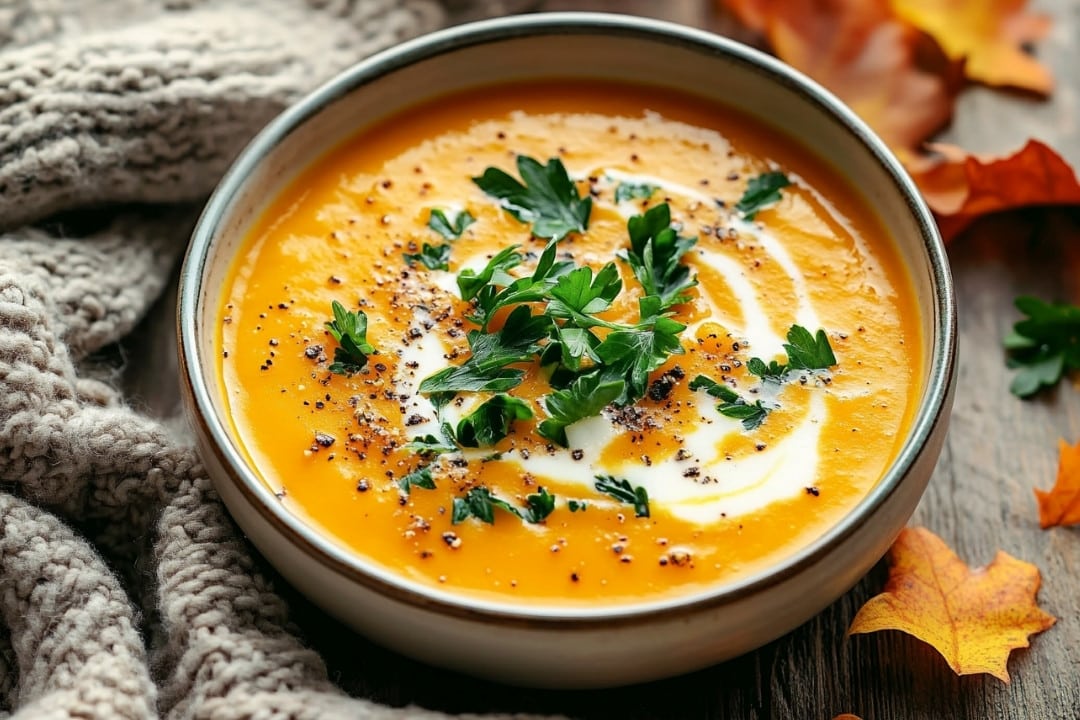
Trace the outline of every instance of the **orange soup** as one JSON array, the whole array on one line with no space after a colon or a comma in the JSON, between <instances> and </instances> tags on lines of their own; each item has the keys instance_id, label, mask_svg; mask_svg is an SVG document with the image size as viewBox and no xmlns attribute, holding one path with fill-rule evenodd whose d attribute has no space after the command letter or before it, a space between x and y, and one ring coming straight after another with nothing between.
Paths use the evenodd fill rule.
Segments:
<instances>
[{"instance_id":1,"label":"orange soup","mask_svg":"<svg viewBox=\"0 0 1080 720\"><path fill-rule=\"evenodd\" d=\"M220 373L235 430L252 465L285 506L346 548L410 580L477 597L545 604L631 603L700 590L762 570L812 541L840 519L876 484L902 444L918 397L923 342L907 271L879 219L825 161L769 127L704 100L656 89L576 81L484 88L422 105L364 131L302 172L256 221L234 266L220 317Z\"/></svg>"}]
</instances>

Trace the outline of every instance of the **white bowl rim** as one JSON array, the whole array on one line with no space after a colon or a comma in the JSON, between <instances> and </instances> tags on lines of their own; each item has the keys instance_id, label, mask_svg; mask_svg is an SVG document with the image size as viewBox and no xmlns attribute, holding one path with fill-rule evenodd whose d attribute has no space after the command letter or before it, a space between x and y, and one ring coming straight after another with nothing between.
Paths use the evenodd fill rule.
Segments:
<instances>
[{"instance_id":1,"label":"white bowl rim","mask_svg":"<svg viewBox=\"0 0 1080 720\"><path fill-rule=\"evenodd\" d=\"M561 12L503 17L456 26L410 40L376 54L347 69L285 110L262 130L239 155L210 198L194 230L181 271L178 305L178 352L189 415L213 441L212 448L233 481L263 517L315 561L374 590L422 608L462 617L483 618L516 625L568 628L578 626L640 624L660 615L683 614L719 607L781 583L811 567L858 530L899 487L940 423L947 422L947 408L953 385L956 348L956 306L946 251L932 216L910 177L881 139L839 99L800 72L770 56L732 40L705 31L655 19L607 13ZM930 265L934 333L925 398L911 424L904 445L880 481L850 512L813 542L757 573L691 593L640 602L588 607L505 602L435 588L406 579L327 538L300 516L284 508L248 465L223 421L217 416L201 369L214 361L199 352L199 299L213 238L246 179L269 152L301 124L343 96L388 73L420 61L472 46L524 37L568 34L617 35L676 45L707 54L722 55L780 83L828 113L865 146L885 170L916 221Z\"/></svg>"}]
</instances>

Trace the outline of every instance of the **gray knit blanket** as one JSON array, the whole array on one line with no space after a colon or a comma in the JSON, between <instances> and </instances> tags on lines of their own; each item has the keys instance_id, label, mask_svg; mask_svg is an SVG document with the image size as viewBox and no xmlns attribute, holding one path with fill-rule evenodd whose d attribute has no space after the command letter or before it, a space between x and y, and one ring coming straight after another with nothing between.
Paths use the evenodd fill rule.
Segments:
<instances>
[{"instance_id":1,"label":"gray knit blanket","mask_svg":"<svg viewBox=\"0 0 1080 720\"><path fill-rule=\"evenodd\" d=\"M377 50L444 24L467 2L448 8L437 0L0 0L0 718L442 718L417 708L391 709L345 695L331 683L320 655L297 636L286 606L222 507L180 423L160 424L134 411L114 385L93 371L92 354L128 334L167 285L201 202L248 139L286 105L342 68ZM472 4L466 12L498 13L503 7Z\"/></svg>"}]
</instances>

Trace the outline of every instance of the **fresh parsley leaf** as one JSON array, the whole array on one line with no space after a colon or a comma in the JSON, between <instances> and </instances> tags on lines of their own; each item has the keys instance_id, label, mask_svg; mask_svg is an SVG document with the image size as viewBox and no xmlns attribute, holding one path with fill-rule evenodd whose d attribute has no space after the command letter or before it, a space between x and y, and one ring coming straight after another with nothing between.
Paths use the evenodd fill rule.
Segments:
<instances>
[{"instance_id":1,"label":"fresh parsley leaf","mask_svg":"<svg viewBox=\"0 0 1080 720\"><path fill-rule=\"evenodd\" d=\"M367 325L367 315L362 311L350 312L337 301L332 301L334 320L324 324L331 335L340 345L335 349L334 361L329 367L330 372L343 375L358 372L367 362L367 356L378 352L366 339Z\"/></svg>"},{"instance_id":2,"label":"fresh parsley leaf","mask_svg":"<svg viewBox=\"0 0 1080 720\"><path fill-rule=\"evenodd\" d=\"M459 238L468 227L477 220L466 210L457 213L452 222L442 209L432 208L429 216L428 227L447 240L454 240Z\"/></svg>"},{"instance_id":3,"label":"fresh parsley leaf","mask_svg":"<svg viewBox=\"0 0 1080 720\"><path fill-rule=\"evenodd\" d=\"M554 511L556 498L545 489L547 488L540 487L538 493L526 495L526 507L524 511L521 515L523 519L530 523L536 524L541 522L545 519Z\"/></svg>"},{"instance_id":4,"label":"fresh parsley leaf","mask_svg":"<svg viewBox=\"0 0 1080 720\"><path fill-rule=\"evenodd\" d=\"M448 367L424 379L418 389L421 394L429 395L438 394L453 394L459 392L504 392L513 388L520 384L525 374L523 370L512 368L505 368L488 371L482 370L474 364L467 362L459 366Z\"/></svg>"},{"instance_id":5,"label":"fresh parsley leaf","mask_svg":"<svg viewBox=\"0 0 1080 720\"><path fill-rule=\"evenodd\" d=\"M704 389L710 396L718 398L728 403L735 402L739 399L739 395L729 387L723 384L719 383L704 375L699 374L690 382L688 387L691 391L695 391L699 389Z\"/></svg>"},{"instance_id":6,"label":"fresh parsley leaf","mask_svg":"<svg viewBox=\"0 0 1080 720\"><path fill-rule=\"evenodd\" d=\"M772 359L767 365L761 358L753 357L747 363L748 372L759 377L763 380L773 382L778 384L783 382L789 369L787 365L781 364Z\"/></svg>"},{"instance_id":7,"label":"fresh parsley leaf","mask_svg":"<svg viewBox=\"0 0 1080 720\"><path fill-rule=\"evenodd\" d=\"M624 380L623 393L614 401L619 405L626 405L635 402L644 396L647 390L649 373L658 368L672 355L684 352L679 336L686 326L668 317L648 317L655 308L655 299L647 297L639 300L641 316L653 322L651 326L611 331L595 349L596 354L604 365L604 373L609 378L619 377Z\"/></svg>"},{"instance_id":8,"label":"fresh parsley leaf","mask_svg":"<svg viewBox=\"0 0 1080 720\"><path fill-rule=\"evenodd\" d=\"M562 162L557 158L549 159L546 166L531 157L520 155L517 159L517 167L523 183L498 168L488 167L480 177L473 178L473 182L487 194L502 201L502 207L522 223L532 223L532 235L539 237L560 240L572 232L582 233L587 229L592 202L590 198L581 199L576 186L570 178Z\"/></svg>"},{"instance_id":9,"label":"fresh parsley leaf","mask_svg":"<svg viewBox=\"0 0 1080 720\"><path fill-rule=\"evenodd\" d=\"M759 399L750 405L741 397L733 402L725 402L718 405L717 410L723 415L730 418L741 420L744 430L750 431L759 427L766 420L771 408L765 407Z\"/></svg>"},{"instance_id":10,"label":"fresh parsley leaf","mask_svg":"<svg viewBox=\"0 0 1080 720\"><path fill-rule=\"evenodd\" d=\"M742 420L743 429L749 431L755 429L763 423L771 409L763 405L760 400L753 403L749 403L731 388L703 375L698 375L689 384L690 390L704 389L710 396L719 398L722 402L717 405L717 410L726 417Z\"/></svg>"},{"instance_id":11,"label":"fresh parsley leaf","mask_svg":"<svg viewBox=\"0 0 1080 720\"><path fill-rule=\"evenodd\" d=\"M618 479L610 475L596 475L594 485L595 489L610 496L619 501L634 506L636 517L650 517L648 492L642 486L633 487L627 479Z\"/></svg>"},{"instance_id":12,"label":"fresh parsley leaf","mask_svg":"<svg viewBox=\"0 0 1080 720\"><path fill-rule=\"evenodd\" d=\"M486 332L489 322L499 309L518 304L539 302L549 300L549 291L562 275L574 267L572 262L556 262L557 245L555 241L550 241L539 259L532 275L516 279L507 276L507 282L500 282L501 278L495 275L491 281L476 293L476 304L479 312L468 319L478 324ZM499 285L505 286L500 290Z\"/></svg>"},{"instance_id":13,"label":"fresh parsley leaf","mask_svg":"<svg viewBox=\"0 0 1080 720\"><path fill-rule=\"evenodd\" d=\"M594 349L602 342L588 329L569 326L554 325L553 341L545 347L545 356L547 352L557 350L557 361L561 364L563 369L576 373L580 370L584 359L588 358L594 361L598 360ZM549 358L542 356L541 363Z\"/></svg>"},{"instance_id":14,"label":"fresh parsley leaf","mask_svg":"<svg viewBox=\"0 0 1080 720\"><path fill-rule=\"evenodd\" d=\"M644 183L640 183L620 182L615 191L614 198L616 203L620 203L635 199L649 199L659 188L655 185Z\"/></svg>"},{"instance_id":15,"label":"fresh parsley leaf","mask_svg":"<svg viewBox=\"0 0 1080 720\"><path fill-rule=\"evenodd\" d=\"M450 245L444 244L433 246L425 242L422 247L422 251L416 254L404 253L403 258L410 267L414 266L418 261L430 270L448 270L449 267L448 262L451 250Z\"/></svg>"},{"instance_id":16,"label":"fresh parsley leaf","mask_svg":"<svg viewBox=\"0 0 1080 720\"><path fill-rule=\"evenodd\" d=\"M620 379L613 380L605 379L599 372L577 378L567 389L554 391L544 397L543 402L550 417L538 425L537 432L543 437L563 447L568 446L566 427L584 418L597 415L623 392L624 381Z\"/></svg>"},{"instance_id":17,"label":"fresh parsley leaf","mask_svg":"<svg viewBox=\"0 0 1080 720\"><path fill-rule=\"evenodd\" d=\"M578 267L559 277L555 285L550 290L551 299L548 303L546 313L552 317L571 320L580 327L588 327L603 324L591 316L607 310L622 288L622 282L615 264L608 262L594 277L592 268L587 266Z\"/></svg>"},{"instance_id":18,"label":"fresh parsley leaf","mask_svg":"<svg viewBox=\"0 0 1080 720\"><path fill-rule=\"evenodd\" d=\"M630 249L619 254L630 266L646 294L660 297L662 309L685 301L690 297L685 292L697 284L696 276L691 278L689 267L680 263L680 259L696 242L696 238L679 236L671 224L670 208L666 202L651 208L642 215L637 215L630 218L627 225L631 244Z\"/></svg>"},{"instance_id":19,"label":"fresh parsley leaf","mask_svg":"<svg viewBox=\"0 0 1080 720\"><path fill-rule=\"evenodd\" d=\"M435 489L436 487L429 468L423 467L407 474L399 479L398 484L401 490L406 494L410 494L412 488L417 487L425 489Z\"/></svg>"},{"instance_id":20,"label":"fresh parsley leaf","mask_svg":"<svg viewBox=\"0 0 1080 720\"><path fill-rule=\"evenodd\" d=\"M492 257L479 274L469 268L464 269L458 274L457 283L463 300L472 300L480 290L491 283L497 283L503 285L509 285L514 280L507 272L521 263L523 256L517 252L518 244L507 247Z\"/></svg>"},{"instance_id":21,"label":"fresh parsley leaf","mask_svg":"<svg viewBox=\"0 0 1080 720\"><path fill-rule=\"evenodd\" d=\"M410 442L405 444L404 448L413 452L423 457L432 457L446 453L454 452L458 449L444 438L438 438L430 433L423 436L415 436Z\"/></svg>"},{"instance_id":22,"label":"fresh parsley leaf","mask_svg":"<svg viewBox=\"0 0 1080 720\"><path fill-rule=\"evenodd\" d=\"M1027 316L1014 324L1013 332L1004 339L1005 347L1010 354L1008 366L1018 370L1010 385L1010 391L1020 397L1030 397L1045 387L1050 387L1059 382L1065 371L1080 368L1080 307L1067 304L1047 303L1031 296L1022 296L1015 299L1015 306Z\"/></svg>"},{"instance_id":23,"label":"fresh parsley leaf","mask_svg":"<svg viewBox=\"0 0 1080 720\"><path fill-rule=\"evenodd\" d=\"M532 407L524 400L500 393L487 400L459 422L456 432L458 443L464 447L485 447L493 445L508 435L512 421L529 419L533 417Z\"/></svg>"},{"instance_id":24,"label":"fresh parsley leaf","mask_svg":"<svg viewBox=\"0 0 1080 720\"><path fill-rule=\"evenodd\" d=\"M778 202L781 198L780 190L791 185L790 181L783 172L773 171L764 173L751 179L744 194L735 206L736 210L748 220L752 220L757 212L767 206Z\"/></svg>"},{"instance_id":25,"label":"fresh parsley leaf","mask_svg":"<svg viewBox=\"0 0 1080 720\"><path fill-rule=\"evenodd\" d=\"M787 342L784 347L789 359L789 367L795 369L804 369L809 370L826 369L838 364L824 330L820 328L814 336L806 329L798 325L792 325L787 334Z\"/></svg>"},{"instance_id":26,"label":"fresh parsley leaf","mask_svg":"<svg viewBox=\"0 0 1080 720\"><path fill-rule=\"evenodd\" d=\"M572 513L577 512L582 512L586 511L588 506L585 501L579 501L571 499L567 501L567 505L569 509Z\"/></svg>"},{"instance_id":27,"label":"fresh parsley leaf","mask_svg":"<svg viewBox=\"0 0 1080 720\"><path fill-rule=\"evenodd\" d=\"M540 523L553 511L555 504L555 497L542 488L539 493L527 496L526 501L527 505L525 510L520 510L509 503L495 496L485 487L476 487L469 490L464 497L454 497L451 518L453 524L459 524L472 517L489 524L494 524L494 508L500 508L530 523Z\"/></svg>"}]
</instances>

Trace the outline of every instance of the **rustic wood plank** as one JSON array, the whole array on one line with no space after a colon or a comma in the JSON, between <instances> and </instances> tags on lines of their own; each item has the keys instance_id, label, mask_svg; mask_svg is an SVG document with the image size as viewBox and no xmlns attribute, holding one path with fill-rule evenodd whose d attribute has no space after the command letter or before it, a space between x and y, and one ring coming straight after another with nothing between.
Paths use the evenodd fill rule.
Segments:
<instances>
[{"instance_id":1,"label":"rustic wood plank","mask_svg":"<svg viewBox=\"0 0 1080 720\"><path fill-rule=\"evenodd\" d=\"M825 611L789 635L741 658L684 677L618 690L583 692L552 692L508 688L421 665L377 647L332 621L286 587L300 625L327 660L333 677L350 693L395 705L414 704L450 711L500 710L563 713L586 718L700 717L705 718L825 718L851 711L868 720L891 718L1075 718L1080 702L1080 532L1075 529L1039 530L1032 489L1053 483L1057 437L1080 438L1080 393L1066 385L1043 399L1022 403L1006 393L1008 378L999 341L1015 315L1010 302L1019 292L1080 301L1080 211L1035 210L989 219L950 248L960 303L960 369L955 409L946 448L914 521L932 528L972 565L988 562L998 548L1040 566L1044 577L1041 604L1061 619L1056 627L1034 639L1032 649L1015 653L1009 667L1014 679L1008 686L985 676L957 678L931 648L897 632L845 638L844 632L859 606L882 588L886 574L881 565ZM1080 89L1080 0L1048 0L1035 4L1053 14L1056 24L1052 35L1037 52L1055 71L1060 85L1050 101L979 88L967 91L959 101L957 118L943 138L980 152L1003 152L1019 146L1029 135L1046 140L1073 162L1080 163L1080 123L1077 118ZM149 358L147 362L130 364L125 387L141 405L163 417L176 413L177 385L161 380L176 371L172 335L173 292L168 294L126 344L129 356ZM547 0L543 9L587 9L637 13L743 35L706 0L674 0L665 3L607 0Z\"/></svg>"}]
</instances>

